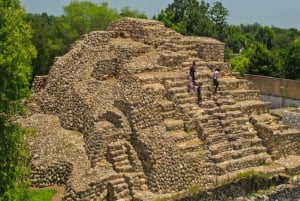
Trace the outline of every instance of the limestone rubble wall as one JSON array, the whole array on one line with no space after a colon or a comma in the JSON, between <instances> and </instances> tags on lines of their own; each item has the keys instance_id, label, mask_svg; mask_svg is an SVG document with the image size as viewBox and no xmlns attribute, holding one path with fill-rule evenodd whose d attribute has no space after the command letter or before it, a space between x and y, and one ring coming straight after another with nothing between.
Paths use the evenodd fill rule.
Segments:
<instances>
[{"instance_id":1,"label":"limestone rubble wall","mask_svg":"<svg viewBox=\"0 0 300 201\"><path fill-rule=\"evenodd\" d=\"M151 45L156 48L159 48L167 43L172 43L181 45L190 46L189 49L193 49L197 52L196 56L204 61L209 61L224 62L224 51L225 45L219 41L211 38L201 37L185 37L179 34L172 30L165 28L161 22L153 20L149 20L128 18L122 18L122 19L112 23L109 25L108 30L118 32L119 36L128 37L140 42Z\"/></svg>"},{"instance_id":2,"label":"limestone rubble wall","mask_svg":"<svg viewBox=\"0 0 300 201\"><path fill-rule=\"evenodd\" d=\"M35 187L44 187L58 185L58 186L66 184L72 171L72 164L68 162L63 161L59 161L51 164L45 164L37 166L32 166L30 179L31 181L31 185Z\"/></svg>"},{"instance_id":3,"label":"limestone rubble wall","mask_svg":"<svg viewBox=\"0 0 300 201\"><path fill-rule=\"evenodd\" d=\"M85 146L85 150L92 167L97 169L97 162L103 162L105 167L112 172L116 173L106 162L108 144L118 140L123 140L130 143L136 153L132 154L135 160L140 160L146 177L149 190L153 192L166 193L180 191L188 188L192 185L205 184L209 186L212 182L214 166L210 164L205 164L205 153L194 156L185 155L175 146L176 142L168 136L166 129L162 124L163 119L158 99L166 98L166 91L163 87L157 89L144 87L141 80L134 73L138 71L124 69L125 64L131 63L130 59L135 58L156 48L156 58L165 53L175 52L190 49L194 50L193 55L200 59L198 64L206 65L212 72L217 67L221 68L221 76L231 76L231 66L223 62L224 52L224 44L214 39L190 37L185 38L175 32L165 28L160 22L155 21L133 20L125 17L124 19L111 24L108 32L95 32L84 36L82 40L75 43L69 53L57 59L47 79L47 86L43 84L45 79L37 79L35 89L43 95L40 106L43 112L57 115L63 127L73 130L79 130L83 135ZM66 193L65 200L90 200L95 198L105 200L107 184L114 176L92 180L88 176L98 177L91 172L87 176L85 185L83 189L75 188L72 179L67 183L68 188ZM36 186L43 186L63 183L67 180L71 168L67 165L60 164L35 167L33 174L33 180ZM297 136L290 133L269 138L270 131L264 127L261 127L262 138L270 140L269 150L273 153L282 152L286 149L288 153L300 153L300 145L293 144L290 148L290 140L298 141ZM173 54L161 63L162 67L155 63L157 69L172 66L178 67L181 60L189 59L190 54L183 55L179 61L175 61L177 54ZM255 106L251 107L246 106L243 112L249 114L259 109ZM127 40L135 39L135 43L131 46L122 43L122 39ZM163 53L159 52L164 45L174 48L173 52L169 49ZM175 114L173 118L182 119L181 114ZM262 107L261 113L267 112L267 107ZM165 45L169 43L175 43L179 46ZM279 148L275 146L286 143L286 145ZM139 66L140 73L144 70ZM226 191L225 185L221 191ZM84 168L83 172L90 172ZM237 188L237 193L241 190Z\"/></svg>"},{"instance_id":4,"label":"limestone rubble wall","mask_svg":"<svg viewBox=\"0 0 300 201\"><path fill-rule=\"evenodd\" d=\"M284 130L284 127L279 130L275 131L268 127L269 126L262 122L256 122L255 121L254 126L263 142L264 146L267 147L268 151L273 158L273 159L277 159L288 155L296 155L300 154L300 144L298 143L300 139L300 132L299 130L291 129Z\"/></svg>"},{"instance_id":5,"label":"limestone rubble wall","mask_svg":"<svg viewBox=\"0 0 300 201\"><path fill-rule=\"evenodd\" d=\"M283 124L287 125L291 128L297 129L300 130L300 114L300 109L298 109L299 111L297 111L297 109L296 108L295 112L289 111L284 111L283 114L282 118Z\"/></svg>"},{"instance_id":6,"label":"limestone rubble wall","mask_svg":"<svg viewBox=\"0 0 300 201\"><path fill-rule=\"evenodd\" d=\"M242 201L253 200L297 200L300 195L300 189L299 185L289 184L281 184L286 182L284 178L279 175L270 179L267 183L255 181L252 177L239 179L235 181L226 183L223 185L218 186L210 190L199 193L194 195L186 196L182 198L175 199L173 200L180 201L201 201L212 200L216 201L231 200L238 200ZM261 189L261 193L254 194L257 189ZM265 192L262 190L266 190Z\"/></svg>"},{"instance_id":7,"label":"limestone rubble wall","mask_svg":"<svg viewBox=\"0 0 300 201\"><path fill-rule=\"evenodd\" d=\"M37 93L41 91L41 90L45 88L47 81L48 75L43 75L45 76L35 76L34 80L32 84L31 90L33 93Z\"/></svg>"}]
</instances>

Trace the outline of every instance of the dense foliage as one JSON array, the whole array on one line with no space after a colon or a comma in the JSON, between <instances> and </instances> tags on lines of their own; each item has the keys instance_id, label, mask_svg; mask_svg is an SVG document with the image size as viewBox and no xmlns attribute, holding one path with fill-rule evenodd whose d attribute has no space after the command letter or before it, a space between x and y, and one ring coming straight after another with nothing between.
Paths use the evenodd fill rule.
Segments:
<instances>
[{"instance_id":1,"label":"dense foliage","mask_svg":"<svg viewBox=\"0 0 300 201\"><path fill-rule=\"evenodd\" d=\"M225 60L230 62L234 70L243 73L249 73L293 79L300 79L300 74L297 61L299 57L297 53L299 46L295 41L300 36L300 32L296 29L282 29L274 27L262 26L258 23L247 25L228 25L227 20L229 12L220 2L216 2L211 5L203 0L201 2L197 0L175 0L153 18L162 22L168 27L184 35L205 36L215 38L225 43L226 47L225 52ZM41 14L27 14L27 20L31 25L34 31L32 41L38 51L38 56L33 62L33 75L43 75L48 73L52 64L54 57L64 54L75 40L79 39L81 35L96 30L105 30L110 22L121 17L126 17L147 18L147 16L137 10L126 7L119 11L109 8L108 2L97 5L88 1L72 1L69 5L64 8L64 15L60 16L49 16L45 13Z\"/></svg>"},{"instance_id":2,"label":"dense foliage","mask_svg":"<svg viewBox=\"0 0 300 201\"><path fill-rule=\"evenodd\" d=\"M122 17L126 17L147 18L147 16L135 9L131 9L128 7L124 7L119 13L117 10L109 8L107 3L102 3L98 5L88 1L71 1L71 3L64 7L64 15L60 16L50 16L46 13L38 14L27 14L26 20L32 27L34 31L33 34L32 42L36 47L38 51L37 58L33 60L33 76L38 75L43 75L48 74L54 58L63 54L66 53L72 43L83 35L92 31L101 30L105 30L111 21L115 20Z\"/></svg>"},{"instance_id":3,"label":"dense foliage","mask_svg":"<svg viewBox=\"0 0 300 201\"><path fill-rule=\"evenodd\" d=\"M28 160L24 138L26 131L13 121L14 116L23 111L20 103L23 98L29 95L29 88L32 69L31 64L32 59L35 55L35 50L30 41L32 32L30 26L24 22L24 11L20 6L19 1L14 1L0 0L0 72L0 200L25 200L27 195L26 187L28 186L28 170L26 167Z\"/></svg>"},{"instance_id":4,"label":"dense foliage","mask_svg":"<svg viewBox=\"0 0 300 201\"><path fill-rule=\"evenodd\" d=\"M206 36L215 38L225 43L226 48L224 59L230 62L234 70L243 73L247 73L286 78L293 79L300 79L299 61L300 59L299 50L299 42L300 32L296 29L282 29L274 27L262 26L257 23L250 25L228 25L227 21L228 11L220 2L215 2L212 6L204 1L199 2L196 0L175 0L170 4L156 16L154 18L163 22L168 27L182 34L187 35Z\"/></svg>"}]
</instances>

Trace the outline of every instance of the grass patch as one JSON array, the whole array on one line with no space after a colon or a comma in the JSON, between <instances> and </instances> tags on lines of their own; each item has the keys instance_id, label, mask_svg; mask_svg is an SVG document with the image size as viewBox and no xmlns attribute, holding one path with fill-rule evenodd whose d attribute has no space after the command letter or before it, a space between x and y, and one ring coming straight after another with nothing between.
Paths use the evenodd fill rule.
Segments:
<instances>
[{"instance_id":1,"label":"grass patch","mask_svg":"<svg viewBox=\"0 0 300 201\"><path fill-rule=\"evenodd\" d=\"M36 189L34 190L30 190L29 194L30 198L29 201L51 201L53 196L58 192L54 189Z\"/></svg>"},{"instance_id":2,"label":"grass patch","mask_svg":"<svg viewBox=\"0 0 300 201\"><path fill-rule=\"evenodd\" d=\"M202 190L200 186L195 185L193 186L192 186L186 190L181 192L176 193L168 197L161 197L154 200L156 201L170 201L178 199L185 197L187 197L201 192Z\"/></svg>"}]
</instances>

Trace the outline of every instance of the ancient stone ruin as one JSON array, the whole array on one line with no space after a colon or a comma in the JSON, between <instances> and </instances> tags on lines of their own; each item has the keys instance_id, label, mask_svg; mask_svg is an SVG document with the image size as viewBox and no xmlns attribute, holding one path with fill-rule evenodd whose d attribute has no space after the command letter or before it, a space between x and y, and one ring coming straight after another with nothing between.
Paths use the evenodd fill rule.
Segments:
<instances>
[{"instance_id":1,"label":"ancient stone ruin","mask_svg":"<svg viewBox=\"0 0 300 201\"><path fill-rule=\"evenodd\" d=\"M26 102L30 113L22 120L22 124L34 128L36 133L28 138L29 146L32 158L31 162L32 170L31 178L32 186L41 187L56 185L65 185L64 201L135 200L153 200L187 190L194 185L208 191L222 184L225 179L244 171L264 171L296 175L299 173L300 131L282 124L281 118L270 113L269 103L259 101L259 92L252 89L251 82L231 76L231 66L224 62L224 44L211 38L183 36L165 27L158 21L127 18L123 18L110 24L108 31L95 31L84 36L73 45L67 54L56 59L48 76L36 77L33 87L33 96ZM194 60L196 64L196 83L202 82L202 104L198 106L196 92L187 92L188 69ZM215 68L221 69L220 78L220 91L214 96L211 76Z\"/></svg>"}]
</instances>

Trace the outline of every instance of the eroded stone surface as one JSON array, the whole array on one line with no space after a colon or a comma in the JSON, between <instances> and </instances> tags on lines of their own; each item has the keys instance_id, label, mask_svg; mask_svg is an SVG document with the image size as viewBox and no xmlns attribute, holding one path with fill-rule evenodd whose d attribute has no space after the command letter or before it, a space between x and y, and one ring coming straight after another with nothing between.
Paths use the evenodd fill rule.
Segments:
<instances>
[{"instance_id":1,"label":"eroded stone surface","mask_svg":"<svg viewBox=\"0 0 300 201\"><path fill-rule=\"evenodd\" d=\"M27 104L31 115L21 121L24 125L36 128L36 136L31 136L29 142L33 167L32 178L34 186L66 185L66 191L62 200L151 200L161 195L181 191L195 185L208 189L216 184L216 179L225 177L250 168L258 168L263 164L286 155L296 155L300 153L299 144L299 130L290 129L282 125L279 119L269 115L269 104L258 101L258 92L252 89L250 82L232 77L230 65L224 62L224 44L214 39L201 37L186 37L164 27L159 21L123 18L109 25L108 31L96 31L86 35L74 44L68 53L56 59L47 78L36 78L33 90L34 94ZM197 62L196 82L202 81L202 104L198 106L196 92L187 92L187 74L192 61ZM214 95L211 79L212 72L216 67L221 69L219 94ZM285 170L277 165L275 169L270 166L268 172Z\"/></svg>"}]
</instances>

